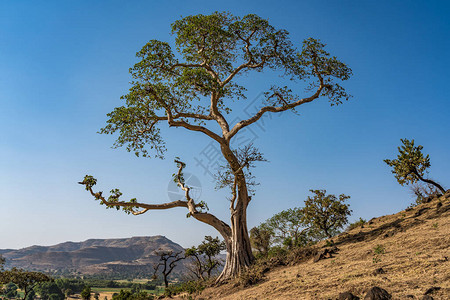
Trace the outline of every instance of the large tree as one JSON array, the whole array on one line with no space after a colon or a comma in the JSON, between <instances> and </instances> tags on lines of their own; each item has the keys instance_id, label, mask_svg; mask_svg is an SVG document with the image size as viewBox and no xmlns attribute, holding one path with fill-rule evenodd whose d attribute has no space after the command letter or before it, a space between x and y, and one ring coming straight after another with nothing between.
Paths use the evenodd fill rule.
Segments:
<instances>
[{"instance_id":1,"label":"large tree","mask_svg":"<svg viewBox=\"0 0 450 300\"><path fill-rule=\"evenodd\" d=\"M175 207L187 207L190 216L215 228L223 236L227 249L226 263L218 281L233 277L252 263L253 258L247 227L247 209L252 197L250 168L254 166L254 162L263 160L262 156L255 148L248 146L242 149L233 149L231 142L243 129L256 123L266 114L293 110L322 96L327 97L332 105L341 103L350 97L338 82L349 79L352 70L325 50L325 44L311 37L303 41L300 50L293 45L286 30L274 28L268 21L253 14L239 17L226 13L217 12L210 15L198 15L185 17L172 24L172 32L175 37L174 45L159 40L150 40L136 55L141 60L130 69L133 80L128 94L124 95L125 105L115 108L109 115L109 120L101 132L108 134L118 133L115 146L125 146L137 155L163 157L166 149L160 128L164 121L171 127L179 127L202 134L216 142L226 163L218 177L220 187L231 188L230 219L228 224L203 209L203 204L195 202L189 195L189 187L179 180L179 185L186 191L187 199L160 204L150 204L139 202L135 199L120 201L121 194L119 190L114 190L108 199L92 190L96 180L91 176L86 176L82 183L103 204L109 207L121 207L128 213L140 214L155 209L167 209ZM252 116L232 124L229 114L238 101L246 101L245 88L238 82L239 76L252 72L272 71L286 80L304 86L305 97L299 96L287 86L271 85L265 93L259 110ZM185 165L179 161L180 172ZM135 208L143 209L135 212Z\"/></svg>"}]
</instances>

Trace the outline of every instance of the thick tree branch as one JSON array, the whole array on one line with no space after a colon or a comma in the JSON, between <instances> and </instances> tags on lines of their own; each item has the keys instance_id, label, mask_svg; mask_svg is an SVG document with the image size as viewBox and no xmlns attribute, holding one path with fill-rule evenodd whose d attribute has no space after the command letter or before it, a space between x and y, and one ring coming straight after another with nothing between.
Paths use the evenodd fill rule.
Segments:
<instances>
[{"instance_id":1,"label":"thick tree branch","mask_svg":"<svg viewBox=\"0 0 450 300\"><path fill-rule=\"evenodd\" d=\"M219 143L222 144L226 143L225 139L221 137L212 131L203 126L190 124L185 121L177 121L173 120L170 116L168 120L169 126L182 127L192 131L196 131L201 132L205 134L215 140Z\"/></svg>"},{"instance_id":2,"label":"thick tree branch","mask_svg":"<svg viewBox=\"0 0 450 300\"><path fill-rule=\"evenodd\" d=\"M102 195L102 192L94 192L91 186L87 185L88 184L84 181L78 183L84 185L85 185L87 190L91 193L92 196L99 200L102 204L113 207L121 207L142 208L143 210L137 212L131 211L135 215L142 214L150 210L160 210L169 209L177 207L183 207L188 208L188 204L187 201L178 200L166 203L156 204L150 204L135 202L127 202L119 201L115 202L109 201Z\"/></svg>"},{"instance_id":3,"label":"thick tree branch","mask_svg":"<svg viewBox=\"0 0 450 300\"><path fill-rule=\"evenodd\" d=\"M240 32L236 32L237 36L245 43L245 50L246 54L248 57L248 61L242 64L235 69L233 71L221 84L222 87L229 83L240 71L246 68L257 68L261 67L265 64L267 57L263 56L261 61L260 63L252 64L254 62L254 58L250 50L251 43L251 39L253 36L257 31L257 29L254 29L247 38L243 38L239 33Z\"/></svg>"},{"instance_id":4,"label":"thick tree branch","mask_svg":"<svg viewBox=\"0 0 450 300\"><path fill-rule=\"evenodd\" d=\"M234 172L234 176L232 190L232 197L230 200L230 210L232 215L236 213L235 203L237 196L237 190L238 182L237 177L239 176L243 176L242 169L248 165L248 162L246 162L242 164L238 170Z\"/></svg>"},{"instance_id":5,"label":"thick tree branch","mask_svg":"<svg viewBox=\"0 0 450 300\"><path fill-rule=\"evenodd\" d=\"M221 144L226 142L224 139L215 133L205 127L198 125L194 125L187 122L183 120L175 120L183 116L187 117L196 118L197 116L201 117L206 120L211 120L212 118L208 116L197 114L186 114L180 113L174 115L169 105L160 98L158 94L151 86L147 86L146 91L152 95L156 100L165 110L167 115L167 119L169 126L182 127L192 131L196 131L201 132L212 138Z\"/></svg>"},{"instance_id":6,"label":"thick tree branch","mask_svg":"<svg viewBox=\"0 0 450 300\"><path fill-rule=\"evenodd\" d=\"M414 167L413 173L422 181L435 186L436 187L440 190L442 194L445 194L446 191L441 185L434 181L430 179L423 178L415 168Z\"/></svg>"},{"instance_id":7,"label":"thick tree branch","mask_svg":"<svg viewBox=\"0 0 450 300\"><path fill-rule=\"evenodd\" d=\"M182 178L182 171L186 164L179 160L175 160L179 167L176 177L177 178L177 182L181 189L185 191L185 196L188 201L187 202L189 213L191 216L200 221L214 227L221 234L224 239L228 241L231 236L231 230L230 226L213 215L209 213L204 212L200 212L196 209L199 207L203 207L203 204L195 204L194 200L189 196L190 189L184 182Z\"/></svg>"},{"instance_id":8,"label":"thick tree branch","mask_svg":"<svg viewBox=\"0 0 450 300\"><path fill-rule=\"evenodd\" d=\"M213 91L212 93L211 91L211 98L210 115L216 120L220 127L221 127L223 136L225 136L229 131L229 125L227 121L223 115L220 112L218 108L218 101L219 97L217 92Z\"/></svg>"},{"instance_id":9,"label":"thick tree branch","mask_svg":"<svg viewBox=\"0 0 450 300\"><path fill-rule=\"evenodd\" d=\"M267 106L263 107L252 117L248 119L238 122L230 131L225 137L226 140L229 140L235 135L243 128L256 122L267 112L282 112L294 108L303 104L311 102L318 98L323 88L322 84L317 90L315 94L310 97L306 98L298 99L300 100L290 103L288 103L279 93L275 93L269 97L278 97L282 102L286 102L286 104L282 106Z\"/></svg>"},{"instance_id":10,"label":"thick tree branch","mask_svg":"<svg viewBox=\"0 0 450 300\"><path fill-rule=\"evenodd\" d=\"M317 77L319 81L319 86L316 91L313 95L307 98L303 98L298 100L294 102L289 103L280 93L276 92L272 94L269 98L276 97L285 105L279 106L267 106L263 107L252 117L248 119L238 122L224 138L228 141L235 135L243 128L256 122L267 112L282 112L299 106L303 104L311 102L319 97L321 93L325 86L324 80L317 67L316 57L314 57L313 62L314 72Z\"/></svg>"},{"instance_id":11,"label":"thick tree branch","mask_svg":"<svg viewBox=\"0 0 450 300\"><path fill-rule=\"evenodd\" d=\"M134 215L139 215L145 213L150 210L160 210L178 207L183 207L188 208L190 215L196 219L213 227L220 232L224 239L229 240L231 236L231 230L230 226L213 215L209 213L199 212L197 208L205 207L203 203L195 203L193 199L189 195L189 188L183 184L183 189L186 193L188 201L179 200L160 204L149 204L136 202L108 201L102 194L102 192L94 192L92 188L93 184L86 180L87 176L83 181L78 183L86 186L86 190L88 190L94 198L101 201L101 203L109 207L115 207L130 208L128 211ZM178 178L180 178L184 163L179 169L178 174ZM142 211L136 211L132 208L142 208Z\"/></svg>"}]
</instances>

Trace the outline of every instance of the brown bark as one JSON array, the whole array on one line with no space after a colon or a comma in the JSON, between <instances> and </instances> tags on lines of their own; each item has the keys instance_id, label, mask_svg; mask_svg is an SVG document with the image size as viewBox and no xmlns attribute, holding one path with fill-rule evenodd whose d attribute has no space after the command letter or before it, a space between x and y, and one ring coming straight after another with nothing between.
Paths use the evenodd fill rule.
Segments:
<instances>
[{"instance_id":1,"label":"brown bark","mask_svg":"<svg viewBox=\"0 0 450 300\"><path fill-rule=\"evenodd\" d=\"M238 189L233 191L233 200L230 207L231 215L231 220L230 224L231 230L231 235L227 242L226 239L227 256L224 268L217 280L219 282L233 278L250 266L254 259L252 251L247 226L246 214L248 205L250 201L250 197L248 193L245 176L241 166L237 158L227 144L221 146L222 153L229 164L234 173L235 179L234 188Z\"/></svg>"},{"instance_id":2,"label":"brown bark","mask_svg":"<svg viewBox=\"0 0 450 300\"><path fill-rule=\"evenodd\" d=\"M250 266L254 259L252 252L246 223L246 212L244 211L232 215L232 235L229 242L226 243L227 249L227 256L224 268L216 282L221 282L235 277Z\"/></svg>"},{"instance_id":3,"label":"brown bark","mask_svg":"<svg viewBox=\"0 0 450 300\"><path fill-rule=\"evenodd\" d=\"M424 178L416 171L414 171L415 174L420 180L429 184L431 184L438 188L441 192L443 194L445 194L446 191L445 190L441 185L432 180Z\"/></svg>"}]
</instances>

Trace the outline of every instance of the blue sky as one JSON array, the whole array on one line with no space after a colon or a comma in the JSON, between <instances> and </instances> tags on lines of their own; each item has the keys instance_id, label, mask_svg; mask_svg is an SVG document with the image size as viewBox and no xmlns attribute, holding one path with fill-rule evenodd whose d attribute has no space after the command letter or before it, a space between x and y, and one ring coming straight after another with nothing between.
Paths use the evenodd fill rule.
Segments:
<instances>
[{"instance_id":1,"label":"blue sky","mask_svg":"<svg viewBox=\"0 0 450 300\"><path fill-rule=\"evenodd\" d=\"M299 116L289 113L267 119L263 127L255 127L248 134L271 162L260 164L255 172L260 184L248 211L249 228L282 210L301 205L312 189L324 189L333 194L344 193L351 196L352 220L394 213L406 207L413 200L409 189L398 184L382 160L394 157L401 138L414 138L431 157L430 176L450 188L449 161L450 136L449 129L450 93L448 87L450 60L450 6L443 1L126 1L0 1L0 248L19 248L35 244L48 245L69 240L78 241L90 238L109 238L162 234L184 246L198 244L205 235L218 235L213 229L192 219L185 219L185 209L150 212L140 216L131 216L99 206L78 183L86 173L99 179L98 188L105 191L118 187L127 196L154 203L168 201L167 186L175 169L173 158L180 155L188 164L187 171L197 176L202 186L201 199L207 201L212 213L228 221L227 191L215 191L212 179L196 162L210 141L201 135L171 128L164 131L168 149L165 160L137 158L123 149L110 149L115 137L95 133L105 124L106 114L122 103L119 97L127 92L130 79L127 69L136 62L135 54L150 38L173 42L169 25L181 16L225 10L240 16L253 12L269 20L274 26L288 30L294 43L299 44L307 37L317 37L327 44L328 50L350 66L355 74L344 86L354 97L342 106L330 107L325 98L300 108ZM255 74L242 79L247 84L249 102L257 98L276 78L269 74ZM245 112L236 112L236 117L245 116Z\"/></svg>"}]
</instances>

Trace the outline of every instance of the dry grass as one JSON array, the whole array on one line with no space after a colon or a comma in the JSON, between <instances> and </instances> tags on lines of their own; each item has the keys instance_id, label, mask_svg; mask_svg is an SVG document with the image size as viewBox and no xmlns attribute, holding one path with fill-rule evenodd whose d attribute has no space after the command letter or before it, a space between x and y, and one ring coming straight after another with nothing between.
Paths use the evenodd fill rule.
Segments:
<instances>
[{"instance_id":1,"label":"dry grass","mask_svg":"<svg viewBox=\"0 0 450 300\"><path fill-rule=\"evenodd\" d=\"M219 287L206 289L197 299L332 299L336 299L339 293L349 291L363 299L367 290L373 286L378 286L387 290L396 299L406 299L407 295L413 295L408 299L421 299L427 289L434 286L442 288L432 294L434 299L450 299L450 194L446 193L447 197L442 197L409 210L371 220L361 228L356 228L335 238L335 242L341 251L333 257L314 263L311 260L294 266L277 268L265 274L265 281L245 289L230 283ZM377 268L382 268L386 273L374 274ZM437 209L439 203L443 205ZM325 242L318 245L325 246ZM420 211L420 215L415 214Z\"/></svg>"}]
</instances>

